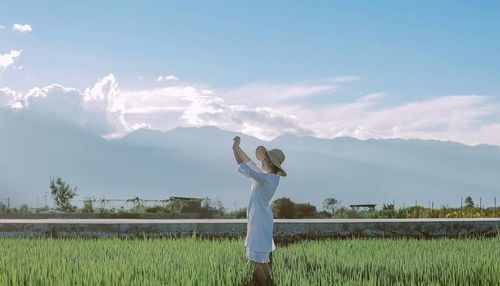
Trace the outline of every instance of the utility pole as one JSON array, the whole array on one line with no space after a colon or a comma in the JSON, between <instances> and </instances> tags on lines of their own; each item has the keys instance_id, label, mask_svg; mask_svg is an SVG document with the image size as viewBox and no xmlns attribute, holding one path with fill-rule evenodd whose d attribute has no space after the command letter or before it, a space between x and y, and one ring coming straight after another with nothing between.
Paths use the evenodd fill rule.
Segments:
<instances>
[{"instance_id":1,"label":"utility pole","mask_svg":"<svg viewBox=\"0 0 500 286\"><path fill-rule=\"evenodd\" d=\"M417 208L417 200L415 200L415 218L419 217L416 215L418 215Z\"/></svg>"},{"instance_id":2,"label":"utility pole","mask_svg":"<svg viewBox=\"0 0 500 286\"><path fill-rule=\"evenodd\" d=\"M480 201L479 205L480 211L480 217L482 217L482 199L480 196Z\"/></svg>"},{"instance_id":3,"label":"utility pole","mask_svg":"<svg viewBox=\"0 0 500 286\"><path fill-rule=\"evenodd\" d=\"M8 196L7 201L7 213L9 213L10 203L10 199Z\"/></svg>"},{"instance_id":4,"label":"utility pole","mask_svg":"<svg viewBox=\"0 0 500 286\"><path fill-rule=\"evenodd\" d=\"M463 217L463 208L462 210L463 206L463 197L461 197L461 201L460 212L460 217Z\"/></svg>"}]
</instances>

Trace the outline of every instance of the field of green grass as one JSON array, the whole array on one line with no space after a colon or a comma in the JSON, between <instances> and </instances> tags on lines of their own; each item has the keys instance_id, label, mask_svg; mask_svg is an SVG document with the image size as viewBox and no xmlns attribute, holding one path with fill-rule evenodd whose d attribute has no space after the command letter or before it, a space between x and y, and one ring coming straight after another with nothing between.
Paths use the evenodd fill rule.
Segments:
<instances>
[{"instance_id":1,"label":"field of green grass","mask_svg":"<svg viewBox=\"0 0 500 286\"><path fill-rule=\"evenodd\" d=\"M252 274L251 265L246 261L243 239L209 240L193 238L173 239L145 239L125 240L115 239L32 239L0 238L0 285L248 285ZM500 237L486 239L440 239L428 240L406 239L360 239L305 241L277 248L273 255L272 276L275 285L500 285Z\"/></svg>"}]
</instances>

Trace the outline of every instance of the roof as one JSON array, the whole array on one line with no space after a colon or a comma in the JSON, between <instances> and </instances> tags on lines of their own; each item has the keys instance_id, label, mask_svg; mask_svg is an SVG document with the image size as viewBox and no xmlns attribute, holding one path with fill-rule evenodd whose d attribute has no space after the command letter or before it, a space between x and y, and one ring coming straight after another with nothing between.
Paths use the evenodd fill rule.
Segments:
<instances>
[{"instance_id":1,"label":"roof","mask_svg":"<svg viewBox=\"0 0 500 286\"><path fill-rule=\"evenodd\" d=\"M199 198L184 197L172 196L171 195L170 200L176 200L174 199L181 200L200 200L200 201L203 199Z\"/></svg>"},{"instance_id":2,"label":"roof","mask_svg":"<svg viewBox=\"0 0 500 286\"><path fill-rule=\"evenodd\" d=\"M354 206L363 207L370 207L374 206L373 207L377 205L375 204L353 204L349 205L350 207Z\"/></svg>"}]
</instances>

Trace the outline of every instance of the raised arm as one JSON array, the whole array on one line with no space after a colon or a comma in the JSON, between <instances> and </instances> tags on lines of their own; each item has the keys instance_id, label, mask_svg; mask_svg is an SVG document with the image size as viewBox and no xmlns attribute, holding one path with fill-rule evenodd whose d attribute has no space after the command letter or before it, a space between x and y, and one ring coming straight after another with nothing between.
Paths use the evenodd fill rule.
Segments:
<instances>
[{"instance_id":1,"label":"raised arm","mask_svg":"<svg viewBox=\"0 0 500 286\"><path fill-rule=\"evenodd\" d=\"M251 160L241 148L239 145L241 140L239 136L237 136L233 138L233 151L237 164L239 164L242 162L248 162Z\"/></svg>"},{"instance_id":2,"label":"raised arm","mask_svg":"<svg viewBox=\"0 0 500 286\"><path fill-rule=\"evenodd\" d=\"M255 179L257 181L263 182L268 179L268 175L260 170L239 146L240 142L240 137L236 136L233 140L234 140L233 147L233 152L237 163L240 165L238 171L247 177ZM247 164L240 164L244 162Z\"/></svg>"}]
</instances>

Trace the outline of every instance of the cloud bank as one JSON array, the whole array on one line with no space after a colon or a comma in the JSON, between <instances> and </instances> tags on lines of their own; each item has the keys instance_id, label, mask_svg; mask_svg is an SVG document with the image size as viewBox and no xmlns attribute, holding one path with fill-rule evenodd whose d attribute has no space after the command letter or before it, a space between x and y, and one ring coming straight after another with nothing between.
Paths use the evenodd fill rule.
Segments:
<instances>
[{"instance_id":1,"label":"cloud bank","mask_svg":"<svg viewBox=\"0 0 500 286\"><path fill-rule=\"evenodd\" d=\"M325 94L334 98L340 86L359 79L355 77L338 78L317 83L270 84L254 83L229 90L217 90L179 84L167 87L132 90L121 90L113 73L100 78L92 87L80 90L55 84L44 87L36 87L23 94L7 88L0 88L0 107L20 109L56 118L82 127L107 138L119 137L139 128L149 128L165 131L177 127L213 125L223 129L240 132L266 140L270 140L284 133L327 138L350 136L361 139L376 138L407 138L449 140L473 145L483 143L500 145L500 122L483 119L500 114L500 105L490 97L482 95L453 95L424 100L407 102L390 106L384 103L384 98L391 96L384 92L373 93L341 102L333 100L320 105L309 106L300 102Z\"/></svg>"}]
</instances>

